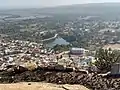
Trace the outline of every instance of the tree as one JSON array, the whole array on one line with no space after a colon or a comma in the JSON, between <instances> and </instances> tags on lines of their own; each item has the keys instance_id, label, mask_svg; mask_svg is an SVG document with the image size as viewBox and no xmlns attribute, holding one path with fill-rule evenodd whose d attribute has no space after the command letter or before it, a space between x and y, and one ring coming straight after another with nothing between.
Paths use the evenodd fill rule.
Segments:
<instances>
[{"instance_id":1,"label":"tree","mask_svg":"<svg viewBox=\"0 0 120 90\"><path fill-rule=\"evenodd\" d=\"M54 51L60 51L58 52L68 51L70 47L70 45L57 45L59 44L56 45L53 47Z\"/></svg>"},{"instance_id":2,"label":"tree","mask_svg":"<svg viewBox=\"0 0 120 90\"><path fill-rule=\"evenodd\" d=\"M96 55L95 56L96 60L95 64L99 70L104 71L102 72L107 72L111 70L111 66L115 63L118 62L118 61L120 57L120 52L116 50L107 49L109 50L100 48L97 52L96 50Z\"/></svg>"}]
</instances>

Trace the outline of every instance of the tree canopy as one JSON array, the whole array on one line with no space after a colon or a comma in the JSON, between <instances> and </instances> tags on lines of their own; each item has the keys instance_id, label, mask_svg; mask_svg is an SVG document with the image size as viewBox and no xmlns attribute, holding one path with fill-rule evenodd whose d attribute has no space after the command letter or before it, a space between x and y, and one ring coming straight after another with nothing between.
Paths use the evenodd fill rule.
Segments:
<instances>
[{"instance_id":1,"label":"tree canopy","mask_svg":"<svg viewBox=\"0 0 120 90\"><path fill-rule=\"evenodd\" d=\"M96 61L95 65L96 65L98 69L102 71L107 71L105 72L110 71L111 67L114 63L119 62L120 56L120 51L108 49L104 49L100 48L97 52L96 50L96 56L95 54Z\"/></svg>"}]
</instances>

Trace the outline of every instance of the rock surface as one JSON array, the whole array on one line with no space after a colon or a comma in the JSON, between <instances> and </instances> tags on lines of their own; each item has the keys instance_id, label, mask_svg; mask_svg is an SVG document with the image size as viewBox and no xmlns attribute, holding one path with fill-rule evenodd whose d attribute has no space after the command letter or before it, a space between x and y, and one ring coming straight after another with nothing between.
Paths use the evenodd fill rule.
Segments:
<instances>
[{"instance_id":1,"label":"rock surface","mask_svg":"<svg viewBox=\"0 0 120 90\"><path fill-rule=\"evenodd\" d=\"M28 85L28 83L24 82L20 83L12 84L0 84L0 90L90 90L84 87L85 86L77 85L69 85L67 84L63 85L59 85L47 83L39 83L33 82L35 83L31 82L30 81L31 85Z\"/></svg>"},{"instance_id":2,"label":"rock surface","mask_svg":"<svg viewBox=\"0 0 120 90\"><path fill-rule=\"evenodd\" d=\"M38 70L40 69L33 71L27 71L20 73L1 72L3 73L0 72L0 83L10 83L27 82L41 82L43 81L48 83L61 84L71 84L71 85L75 84L82 85L93 90L120 90L120 79L116 78L107 77L103 77L96 74L90 74L90 75L82 73L83 72L66 72L50 71ZM29 86L31 86L30 84Z\"/></svg>"}]
</instances>

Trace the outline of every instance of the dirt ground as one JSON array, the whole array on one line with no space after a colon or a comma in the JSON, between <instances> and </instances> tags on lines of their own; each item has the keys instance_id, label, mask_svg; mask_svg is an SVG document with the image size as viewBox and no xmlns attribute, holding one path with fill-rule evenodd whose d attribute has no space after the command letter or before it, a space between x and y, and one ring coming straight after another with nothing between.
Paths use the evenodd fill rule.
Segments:
<instances>
[{"instance_id":1,"label":"dirt ground","mask_svg":"<svg viewBox=\"0 0 120 90\"><path fill-rule=\"evenodd\" d=\"M103 48L103 49L107 49L111 48L113 50L120 50L120 44L107 44L109 45L105 45Z\"/></svg>"},{"instance_id":2,"label":"dirt ground","mask_svg":"<svg viewBox=\"0 0 120 90\"><path fill-rule=\"evenodd\" d=\"M31 83L25 82L20 82L22 83L8 84L0 84L0 90L90 90L84 87L85 86L77 85L69 85L67 84L63 85L59 85L47 83L39 83L33 82L35 83L31 82L33 83L29 82ZM30 84L32 85L29 85Z\"/></svg>"}]
</instances>

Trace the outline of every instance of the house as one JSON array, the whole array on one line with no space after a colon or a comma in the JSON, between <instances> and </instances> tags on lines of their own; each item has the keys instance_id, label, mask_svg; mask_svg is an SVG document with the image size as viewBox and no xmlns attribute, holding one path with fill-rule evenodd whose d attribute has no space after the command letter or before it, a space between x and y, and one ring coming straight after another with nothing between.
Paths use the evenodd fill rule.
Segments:
<instances>
[{"instance_id":1,"label":"house","mask_svg":"<svg viewBox=\"0 0 120 90\"><path fill-rule=\"evenodd\" d=\"M83 48L71 48L70 53L70 54L77 55L81 55L85 54L85 49Z\"/></svg>"},{"instance_id":2,"label":"house","mask_svg":"<svg viewBox=\"0 0 120 90\"><path fill-rule=\"evenodd\" d=\"M120 75L120 63L116 63L112 65L111 70L111 75Z\"/></svg>"},{"instance_id":3,"label":"house","mask_svg":"<svg viewBox=\"0 0 120 90\"><path fill-rule=\"evenodd\" d=\"M82 60L80 60L80 65L84 67L89 67L90 64L95 62L95 57L89 56L87 57L86 57Z\"/></svg>"}]
</instances>

